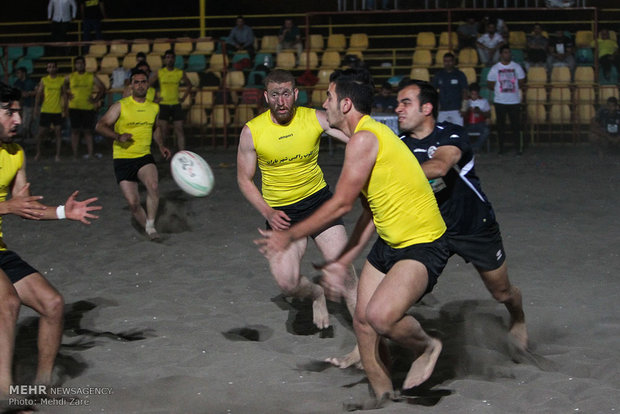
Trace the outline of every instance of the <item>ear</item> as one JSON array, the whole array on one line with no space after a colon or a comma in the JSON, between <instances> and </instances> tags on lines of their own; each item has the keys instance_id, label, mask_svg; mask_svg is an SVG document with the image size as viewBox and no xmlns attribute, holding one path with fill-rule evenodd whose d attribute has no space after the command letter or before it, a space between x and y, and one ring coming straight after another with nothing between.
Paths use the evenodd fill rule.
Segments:
<instances>
[{"instance_id":1,"label":"ear","mask_svg":"<svg viewBox=\"0 0 620 414\"><path fill-rule=\"evenodd\" d=\"M351 100L349 99L351 98L345 98L340 101L341 111L344 115L353 109L353 105Z\"/></svg>"},{"instance_id":2,"label":"ear","mask_svg":"<svg viewBox=\"0 0 620 414\"><path fill-rule=\"evenodd\" d=\"M293 92L294 94L294 99L295 97L294 101L297 102L299 90L296 87Z\"/></svg>"},{"instance_id":3,"label":"ear","mask_svg":"<svg viewBox=\"0 0 620 414\"><path fill-rule=\"evenodd\" d=\"M428 102L422 105L422 113L426 116L430 115L431 114L433 110L433 105L430 103Z\"/></svg>"}]
</instances>

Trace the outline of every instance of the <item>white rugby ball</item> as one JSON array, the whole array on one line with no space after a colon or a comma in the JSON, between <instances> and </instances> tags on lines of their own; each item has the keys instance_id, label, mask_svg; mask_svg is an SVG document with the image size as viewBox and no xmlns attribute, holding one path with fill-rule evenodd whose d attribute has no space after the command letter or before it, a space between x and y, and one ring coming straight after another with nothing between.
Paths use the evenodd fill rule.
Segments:
<instances>
[{"instance_id":1,"label":"white rugby ball","mask_svg":"<svg viewBox=\"0 0 620 414\"><path fill-rule=\"evenodd\" d=\"M171 164L171 170L172 176L177 185L184 191L192 196L203 197L207 195L211 192L214 185L214 178L213 173L207 162L203 158L191 151L184 150L178 152L172 157Z\"/></svg>"}]
</instances>

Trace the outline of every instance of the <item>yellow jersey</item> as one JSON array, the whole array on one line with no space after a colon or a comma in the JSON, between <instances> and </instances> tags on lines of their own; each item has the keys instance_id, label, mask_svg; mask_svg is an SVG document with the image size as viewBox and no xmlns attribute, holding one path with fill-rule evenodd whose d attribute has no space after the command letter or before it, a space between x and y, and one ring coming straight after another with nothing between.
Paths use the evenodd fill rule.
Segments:
<instances>
[{"instance_id":1,"label":"yellow jersey","mask_svg":"<svg viewBox=\"0 0 620 414\"><path fill-rule=\"evenodd\" d=\"M394 134L390 128L366 115L360 120L354 132L363 131L370 131L377 137L379 145L376 161L368 181L362 190L363 195L367 198L378 234L392 248L404 248L415 244L432 242L440 237L447 229L443 220L431 187L418 161L406 145Z\"/></svg>"},{"instance_id":2,"label":"yellow jersey","mask_svg":"<svg viewBox=\"0 0 620 414\"><path fill-rule=\"evenodd\" d=\"M90 100L93 91L94 81L94 77L93 73L85 72L81 74L78 72L74 72L69 75L69 84L70 90L73 96L68 105L69 109L90 110L95 110L94 104Z\"/></svg>"},{"instance_id":3,"label":"yellow jersey","mask_svg":"<svg viewBox=\"0 0 620 414\"><path fill-rule=\"evenodd\" d=\"M169 70L165 67L158 70L158 77L160 88L160 95L162 99L160 103L164 105L174 105L179 104L179 86L180 82L183 77L183 71L177 68L173 68L173 70Z\"/></svg>"},{"instance_id":4,"label":"yellow jersey","mask_svg":"<svg viewBox=\"0 0 620 414\"><path fill-rule=\"evenodd\" d=\"M15 143L0 143L0 202L5 201L11 190L11 185L18 171L22 168L24 161L24 153L22 147ZM6 250L7 247L3 240L2 223L2 216L0 216L0 251Z\"/></svg>"},{"instance_id":5,"label":"yellow jersey","mask_svg":"<svg viewBox=\"0 0 620 414\"><path fill-rule=\"evenodd\" d=\"M303 107L297 107L292 120L287 125L280 125L272 120L270 110L263 113L247 123L252 135L253 141L262 178L262 194L267 204L273 207L289 205L299 201L313 194L326 186L322 172L317 162L319 152L320 136L323 130L318 120L314 109Z\"/></svg>"},{"instance_id":6,"label":"yellow jersey","mask_svg":"<svg viewBox=\"0 0 620 414\"><path fill-rule=\"evenodd\" d=\"M159 104L148 101L142 103L135 101L133 97L129 96L120 100L120 114L114 129L118 134L128 133L133 135L130 142L120 142L115 140L113 144L113 159L123 159L138 158L151 153L150 149L151 145L154 127L157 116L159 112Z\"/></svg>"},{"instance_id":7,"label":"yellow jersey","mask_svg":"<svg viewBox=\"0 0 620 414\"><path fill-rule=\"evenodd\" d=\"M41 109L41 113L62 114L61 95L62 87L65 81L63 77L59 76L53 78L48 75L41 79L44 89L44 97Z\"/></svg>"}]
</instances>

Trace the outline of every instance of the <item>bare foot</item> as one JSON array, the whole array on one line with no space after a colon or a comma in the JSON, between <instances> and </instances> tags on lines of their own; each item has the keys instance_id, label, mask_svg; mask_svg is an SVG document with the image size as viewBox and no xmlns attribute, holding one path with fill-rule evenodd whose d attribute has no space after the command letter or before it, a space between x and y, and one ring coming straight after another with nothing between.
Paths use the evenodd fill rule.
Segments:
<instances>
[{"instance_id":1,"label":"bare foot","mask_svg":"<svg viewBox=\"0 0 620 414\"><path fill-rule=\"evenodd\" d=\"M349 353L343 357L337 358L339 357L334 357L326 358L325 361L330 363L333 365L338 367L342 369L347 368L351 366L354 366L359 369L363 369L361 362L361 358L359 352L359 347L356 345L354 349Z\"/></svg>"},{"instance_id":2,"label":"bare foot","mask_svg":"<svg viewBox=\"0 0 620 414\"><path fill-rule=\"evenodd\" d=\"M526 326L524 321L520 322L513 322L511 327L509 331L516 341L516 343L524 352L527 348L528 340L528 335Z\"/></svg>"},{"instance_id":3,"label":"bare foot","mask_svg":"<svg viewBox=\"0 0 620 414\"><path fill-rule=\"evenodd\" d=\"M419 385L426 381L431 375L442 349L442 343L438 339L430 338L430 342L422 354L413 362L409 371L403 384L403 389L409 389Z\"/></svg>"},{"instance_id":4,"label":"bare foot","mask_svg":"<svg viewBox=\"0 0 620 414\"><path fill-rule=\"evenodd\" d=\"M320 329L324 329L329 327L329 315L327 309L325 295L321 294L320 296L316 298L313 302L313 323Z\"/></svg>"},{"instance_id":5,"label":"bare foot","mask_svg":"<svg viewBox=\"0 0 620 414\"><path fill-rule=\"evenodd\" d=\"M150 241L159 241L160 239L160 237L156 230L153 228L149 228L145 230L148 237Z\"/></svg>"}]
</instances>

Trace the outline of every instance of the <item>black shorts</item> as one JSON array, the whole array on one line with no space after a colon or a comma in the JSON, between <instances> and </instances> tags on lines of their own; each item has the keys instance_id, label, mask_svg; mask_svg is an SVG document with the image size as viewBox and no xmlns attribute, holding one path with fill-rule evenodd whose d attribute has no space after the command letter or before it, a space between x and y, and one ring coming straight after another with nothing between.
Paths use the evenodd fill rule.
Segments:
<instances>
[{"instance_id":1,"label":"black shorts","mask_svg":"<svg viewBox=\"0 0 620 414\"><path fill-rule=\"evenodd\" d=\"M291 220L290 223L291 226L302 221L314 213L325 201L329 200L333 196L328 186L326 186L313 194L295 203L286 206L272 207L275 209L285 212ZM344 225L344 221L340 218L331 222L315 233L311 235L313 239L327 229L336 225ZM268 222L266 222L266 227L269 231L272 229Z\"/></svg>"},{"instance_id":2,"label":"black shorts","mask_svg":"<svg viewBox=\"0 0 620 414\"><path fill-rule=\"evenodd\" d=\"M12 251L6 250L4 251L0 251L0 269L9 277L10 281L14 284L28 275L39 272L27 263Z\"/></svg>"},{"instance_id":3,"label":"black shorts","mask_svg":"<svg viewBox=\"0 0 620 414\"><path fill-rule=\"evenodd\" d=\"M379 271L385 274L399 261L408 259L418 261L425 265L428 273L428 285L425 293L431 292L436 283L439 276L443 270L449 258L449 252L445 234L433 242L416 244L402 248L392 248L380 237L378 237L367 257L368 262Z\"/></svg>"},{"instance_id":4,"label":"black shorts","mask_svg":"<svg viewBox=\"0 0 620 414\"><path fill-rule=\"evenodd\" d=\"M169 105L164 105L160 104L159 119L163 121L169 121L171 117L173 121L182 121L186 118L183 110L181 104Z\"/></svg>"},{"instance_id":5,"label":"black shorts","mask_svg":"<svg viewBox=\"0 0 620 414\"><path fill-rule=\"evenodd\" d=\"M52 113L41 113L40 116L39 122L39 126L44 127L50 127L53 125L59 127L63 126L62 125L62 116L60 113L56 114Z\"/></svg>"},{"instance_id":6,"label":"black shorts","mask_svg":"<svg viewBox=\"0 0 620 414\"><path fill-rule=\"evenodd\" d=\"M144 166L150 164L155 164L154 158L150 153L142 157L123 159L121 158L113 160L114 170L118 184L122 181L128 181L139 182L138 175L138 171Z\"/></svg>"},{"instance_id":7,"label":"black shorts","mask_svg":"<svg viewBox=\"0 0 620 414\"><path fill-rule=\"evenodd\" d=\"M92 110L69 109L69 115L71 127L73 129L80 129L93 130L95 126L96 118L96 112Z\"/></svg>"},{"instance_id":8,"label":"black shorts","mask_svg":"<svg viewBox=\"0 0 620 414\"><path fill-rule=\"evenodd\" d=\"M450 255L457 254L463 258L466 262L470 262L480 270L494 270L500 267L504 262L506 258L499 226L496 221L479 233L472 235L447 235L448 242L448 246L450 250Z\"/></svg>"}]
</instances>

